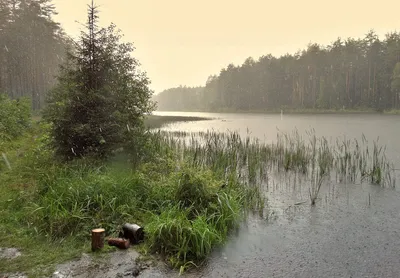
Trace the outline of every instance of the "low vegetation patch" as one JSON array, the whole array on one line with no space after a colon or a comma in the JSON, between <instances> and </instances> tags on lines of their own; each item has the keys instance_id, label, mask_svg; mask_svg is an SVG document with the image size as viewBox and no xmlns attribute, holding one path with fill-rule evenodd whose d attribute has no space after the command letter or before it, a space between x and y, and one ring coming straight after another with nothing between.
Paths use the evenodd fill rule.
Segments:
<instances>
[{"instance_id":1,"label":"low vegetation patch","mask_svg":"<svg viewBox=\"0 0 400 278\"><path fill-rule=\"evenodd\" d=\"M13 100L9 99L6 95L0 94L0 142L10 141L21 135L30 124L31 120L29 99L24 98Z\"/></svg>"},{"instance_id":2,"label":"low vegetation patch","mask_svg":"<svg viewBox=\"0 0 400 278\"><path fill-rule=\"evenodd\" d=\"M2 234L0 246L14 246L22 249L23 256L10 262L0 261L1 268L10 271L24 270L33 277L50 273L52 269L47 266L78 256L81 252L90 252L90 230L97 226L105 228L108 236L116 236L122 224L128 222L137 223L145 228L146 238L142 250L163 255L173 267L184 269L202 262L213 248L224 242L232 229L244 218L246 209L252 203L262 204L261 195L238 181L234 176L226 177L203 167L198 167L185 160L181 160L179 154L163 141L159 135L150 135L151 154L138 165L128 162L129 156L120 153L105 162L89 159L82 159L69 162L62 162L54 159L54 152L49 146L47 128L45 124L35 124L33 129L17 142L8 145L7 152L11 169L5 168L0 172L1 187L0 206L2 219L0 223Z\"/></svg>"}]
</instances>

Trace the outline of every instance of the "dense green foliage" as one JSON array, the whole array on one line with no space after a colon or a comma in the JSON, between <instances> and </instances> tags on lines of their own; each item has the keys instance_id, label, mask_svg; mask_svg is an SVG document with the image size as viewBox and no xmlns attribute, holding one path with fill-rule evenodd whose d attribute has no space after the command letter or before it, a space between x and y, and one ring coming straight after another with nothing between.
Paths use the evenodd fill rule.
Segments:
<instances>
[{"instance_id":1,"label":"dense green foliage","mask_svg":"<svg viewBox=\"0 0 400 278\"><path fill-rule=\"evenodd\" d=\"M172 266L185 268L204 259L214 247L223 242L231 231L243 217L244 209L254 203L263 204L257 187L249 187L239 182L236 175L224 176L222 171L214 171L192 164L193 160L181 159L180 154L174 151L174 144L158 134L149 137L151 142L147 146L149 155L140 165L134 167L126 161L127 155L123 153L106 163L94 163L90 160L83 159L65 163L54 160L54 152L49 146L48 142L50 138L47 124L35 124L31 132L7 147L11 168L0 172L0 231L8 236L0 238L0 245L24 247L26 252L40 252L21 245L21 235L36 243L32 248L47 250L44 246L57 242L66 242L75 246L82 244L77 250L81 252L90 245L90 230L94 227L104 227L108 236L116 236L122 224L126 222L137 223L145 228L146 236L144 246L146 250L164 255L168 259ZM6 265L0 259L0 266L12 270L24 270L21 265L23 261L31 274L39 270L22 257ZM63 244L52 253L65 252ZM30 258L34 261L42 260L47 254L41 254L41 258Z\"/></svg>"},{"instance_id":2,"label":"dense green foliage","mask_svg":"<svg viewBox=\"0 0 400 278\"><path fill-rule=\"evenodd\" d=\"M324 47L316 43L310 45L304 50L292 55L288 54L278 58L271 55L262 56L257 61L250 57L241 65L237 66L230 64L217 75L209 77L203 90L199 90L191 88L177 88L166 90L155 97L159 108L163 110L250 111L267 111L285 109L370 109L374 110L399 109L400 75L397 63L400 62L400 33L395 32L387 34L383 41L371 30L363 39L356 39L350 38L343 40L339 38L330 45ZM188 105L194 99L198 100L196 106Z\"/></svg>"},{"instance_id":3,"label":"dense green foliage","mask_svg":"<svg viewBox=\"0 0 400 278\"><path fill-rule=\"evenodd\" d=\"M32 106L35 110L43 107L47 91L55 84L55 76L58 71L59 64L65 56L65 47L69 43L58 24L52 18L55 13L55 10L50 0L0 0L0 91L7 94L13 99L23 96L27 97L32 100Z\"/></svg>"},{"instance_id":4,"label":"dense green foliage","mask_svg":"<svg viewBox=\"0 0 400 278\"><path fill-rule=\"evenodd\" d=\"M1 151L1 146L5 141L9 141L16 138L24 133L26 129L29 125L31 121L31 108L28 100L23 98L15 100L11 100L5 95L0 94L0 149Z\"/></svg>"},{"instance_id":5,"label":"dense green foliage","mask_svg":"<svg viewBox=\"0 0 400 278\"><path fill-rule=\"evenodd\" d=\"M67 58L62 67L57 86L50 94L47 107L44 112L44 118L52 124L52 130L53 144L56 149L56 153L66 159L90 155L102 158L109 156L113 150L122 147L134 147L138 142L134 140L143 133L143 115L150 112L153 106L150 101L151 92L148 87L149 81L145 75L137 71L138 62L129 55L133 50L133 46L128 43L119 43L121 36L116 30L114 24L107 28L98 28L96 7L92 5L89 9L86 30L81 35L80 40L74 49L68 52Z\"/></svg>"}]
</instances>

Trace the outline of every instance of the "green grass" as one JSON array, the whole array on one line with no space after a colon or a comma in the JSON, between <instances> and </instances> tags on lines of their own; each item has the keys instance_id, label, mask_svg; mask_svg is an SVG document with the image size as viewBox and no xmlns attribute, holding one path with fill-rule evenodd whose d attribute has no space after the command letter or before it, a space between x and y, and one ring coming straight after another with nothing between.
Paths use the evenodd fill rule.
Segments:
<instances>
[{"instance_id":1,"label":"green grass","mask_svg":"<svg viewBox=\"0 0 400 278\"><path fill-rule=\"evenodd\" d=\"M0 229L1 233L0 246L21 248L23 256L11 261L0 260L1 270L7 272L24 271L31 277L39 277L50 274L55 264L78 256L83 252L90 252L90 230L99 227L106 228L106 236L116 236L122 224L127 222L139 224L145 228L146 236L145 243L139 249L145 252L162 254L172 266L182 270L202 262L214 247L224 242L231 230L243 219L246 208L257 207L252 203L263 204L260 194L255 194L253 188L239 182L234 176L227 180L224 175L203 167L197 167L185 160L180 160L180 155L158 135L152 135L151 151L153 155L134 167L127 163L125 154L121 153L108 163L100 163L85 159L68 163L61 163L54 159L52 150L47 147L48 137L43 126L35 123L35 128L17 141L4 144L2 150L7 156L12 169L7 168L4 163L0 161Z\"/></svg>"}]
</instances>

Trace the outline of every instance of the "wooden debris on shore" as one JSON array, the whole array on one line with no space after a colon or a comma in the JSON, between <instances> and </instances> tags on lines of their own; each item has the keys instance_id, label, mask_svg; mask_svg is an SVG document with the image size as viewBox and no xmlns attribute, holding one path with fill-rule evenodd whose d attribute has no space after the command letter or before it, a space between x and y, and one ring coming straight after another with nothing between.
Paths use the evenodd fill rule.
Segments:
<instances>
[{"instance_id":1,"label":"wooden debris on shore","mask_svg":"<svg viewBox=\"0 0 400 278\"><path fill-rule=\"evenodd\" d=\"M93 252L101 249L104 247L104 241L105 229L102 228L92 229L92 250Z\"/></svg>"},{"instance_id":2,"label":"wooden debris on shore","mask_svg":"<svg viewBox=\"0 0 400 278\"><path fill-rule=\"evenodd\" d=\"M144 232L143 228L136 224L125 223L122 227L122 230L117 238L108 238L107 241L109 246L114 246L121 249L128 249L131 244L136 244L144 240ZM102 249L104 247L105 235L105 229L101 228L97 228L92 230L92 252Z\"/></svg>"},{"instance_id":3,"label":"wooden debris on shore","mask_svg":"<svg viewBox=\"0 0 400 278\"><path fill-rule=\"evenodd\" d=\"M108 241L108 245L110 246L114 246L120 249L128 249L130 247L130 243L129 239L119 238L109 238Z\"/></svg>"}]
</instances>

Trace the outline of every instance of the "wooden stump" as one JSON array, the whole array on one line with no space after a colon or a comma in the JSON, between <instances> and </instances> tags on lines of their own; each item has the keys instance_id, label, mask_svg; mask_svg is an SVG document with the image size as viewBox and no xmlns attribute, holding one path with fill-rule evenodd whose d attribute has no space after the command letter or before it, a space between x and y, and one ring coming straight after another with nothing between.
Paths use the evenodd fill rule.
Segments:
<instances>
[{"instance_id":1,"label":"wooden stump","mask_svg":"<svg viewBox=\"0 0 400 278\"><path fill-rule=\"evenodd\" d=\"M97 228L99 229L93 229L92 232L92 251L95 251L103 248L104 246L104 241L105 229L101 228Z\"/></svg>"},{"instance_id":2,"label":"wooden stump","mask_svg":"<svg viewBox=\"0 0 400 278\"><path fill-rule=\"evenodd\" d=\"M128 249L130 245L130 241L128 239L118 238L110 238L108 239L108 243L110 246L114 246L121 249Z\"/></svg>"}]
</instances>

